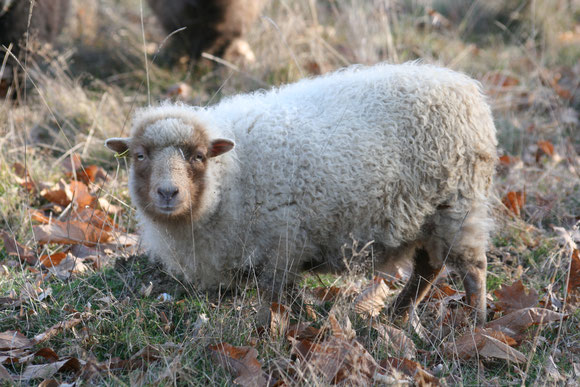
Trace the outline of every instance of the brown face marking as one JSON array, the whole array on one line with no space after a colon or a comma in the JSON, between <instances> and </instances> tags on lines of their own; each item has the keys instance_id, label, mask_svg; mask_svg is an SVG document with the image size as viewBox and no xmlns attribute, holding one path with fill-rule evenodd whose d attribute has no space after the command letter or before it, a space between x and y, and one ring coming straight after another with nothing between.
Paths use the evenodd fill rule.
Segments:
<instances>
[{"instance_id":1,"label":"brown face marking","mask_svg":"<svg viewBox=\"0 0 580 387\"><path fill-rule=\"evenodd\" d=\"M155 136L172 138L162 131L167 128L161 124L155 127L158 121L154 121L135 130L133 140L131 144L132 166L136 182L135 187L136 202L147 216L153 218L157 221L172 221L182 217L196 219L200 217L201 199L206 186L205 177L208 159L208 148L210 144L206 130L202 126L193 124L189 126L194 128L189 136L176 136L178 141L166 142L161 145L155 142ZM157 201L156 194L157 188L154 176L161 176L170 180L179 190L179 200L174 213L170 214L160 212L156 205ZM187 125L181 121L180 125Z\"/></svg>"}]
</instances>

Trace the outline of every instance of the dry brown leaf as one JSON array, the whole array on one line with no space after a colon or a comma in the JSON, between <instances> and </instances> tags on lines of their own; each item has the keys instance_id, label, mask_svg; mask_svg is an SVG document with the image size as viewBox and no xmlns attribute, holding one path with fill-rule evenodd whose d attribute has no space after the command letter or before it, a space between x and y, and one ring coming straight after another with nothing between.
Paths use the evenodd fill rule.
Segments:
<instances>
[{"instance_id":1,"label":"dry brown leaf","mask_svg":"<svg viewBox=\"0 0 580 387\"><path fill-rule=\"evenodd\" d=\"M554 321L559 321L562 319L567 317L567 315L542 308L524 308L505 315L497 319L487 323L484 327L494 330L502 332L511 337L517 340L524 332L528 328L533 325L545 324Z\"/></svg>"},{"instance_id":2,"label":"dry brown leaf","mask_svg":"<svg viewBox=\"0 0 580 387\"><path fill-rule=\"evenodd\" d=\"M256 359L258 354L255 348L246 346L240 347L233 346L227 343L220 343L208 347L214 360L232 373L235 376L234 383L244 386L266 386L266 379L262 370L260 362Z\"/></svg>"},{"instance_id":3,"label":"dry brown leaf","mask_svg":"<svg viewBox=\"0 0 580 387\"><path fill-rule=\"evenodd\" d=\"M521 216L521 211L525 203L526 197L525 192L519 191L515 192L511 191L506 194L502 200L502 202L511 212L517 216Z\"/></svg>"},{"instance_id":4,"label":"dry brown leaf","mask_svg":"<svg viewBox=\"0 0 580 387\"><path fill-rule=\"evenodd\" d=\"M505 337L499 333L490 333L490 329L477 329L473 332L469 332L459 338L452 343L446 344L445 349L449 356L455 355L463 360L468 360L477 356L503 359L514 362L523 363L528 359L520 352L512 348L504 342L497 339L496 337Z\"/></svg>"},{"instance_id":5,"label":"dry brown leaf","mask_svg":"<svg viewBox=\"0 0 580 387\"><path fill-rule=\"evenodd\" d=\"M538 148L545 154L549 156L553 156L554 154L554 146L550 141L540 140L542 141L538 141L537 144Z\"/></svg>"},{"instance_id":6,"label":"dry brown leaf","mask_svg":"<svg viewBox=\"0 0 580 387\"><path fill-rule=\"evenodd\" d=\"M332 335L330 338L322 342L318 343L307 340L295 340L291 339L293 346L292 351L300 357L302 361L301 366L303 372L308 371L317 375L321 375L326 383L342 383L346 385L368 385L372 384L373 377L378 366L375 361L362 345L355 340L347 340Z\"/></svg>"},{"instance_id":7,"label":"dry brown leaf","mask_svg":"<svg viewBox=\"0 0 580 387\"><path fill-rule=\"evenodd\" d=\"M345 317L345 324L342 328L335 316L331 314L328 319L330 325L332 336L346 340L350 340L355 339L356 333L352 327L351 320L347 317Z\"/></svg>"},{"instance_id":8,"label":"dry brown leaf","mask_svg":"<svg viewBox=\"0 0 580 387\"><path fill-rule=\"evenodd\" d=\"M5 251L7 252L8 256L15 257L19 258L20 261L28 263L30 265L35 265L37 261L36 253L30 249L24 246L19 243L4 230L0 230L0 235L3 241Z\"/></svg>"},{"instance_id":9,"label":"dry brown leaf","mask_svg":"<svg viewBox=\"0 0 580 387\"><path fill-rule=\"evenodd\" d=\"M115 230L121 232L125 232L125 230L118 225L112 220L108 216L106 213L100 210L92 208L83 208L76 213L76 218L81 221L87 223L91 224L100 229L107 231L111 231Z\"/></svg>"},{"instance_id":10,"label":"dry brown leaf","mask_svg":"<svg viewBox=\"0 0 580 387\"><path fill-rule=\"evenodd\" d=\"M458 294L457 290L451 288L448 284L442 283L433 286L430 291L430 293L427 298L427 299L432 300L430 299L439 300L444 299L450 297L452 297Z\"/></svg>"},{"instance_id":11,"label":"dry brown leaf","mask_svg":"<svg viewBox=\"0 0 580 387\"><path fill-rule=\"evenodd\" d=\"M354 302L355 313L367 315L374 317L378 316L385 305L385 302L389 293L389 288L383 280L379 278L379 280L374 281L357 296Z\"/></svg>"},{"instance_id":12,"label":"dry brown leaf","mask_svg":"<svg viewBox=\"0 0 580 387\"><path fill-rule=\"evenodd\" d=\"M22 382L34 379L47 379L59 372L76 372L80 371L82 364L78 358L69 357L53 363L36 365L28 365L21 375L19 375L18 380Z\"/></svg>"},{"instance_id":13,"label":"dry brown leaf","mask_svg":"<svg viewBox=\"0 0 580 387\"><path fill-rule=\"evenodd\" d=\"M578 249L574 249L572 255L571 259L570 270L568 274L568 283L567 290L569 297L572 292L580 291L580 252Z\"/></svg>"},{"instance_id":14,"label":"dry brown leaf","mask_svg":"<svg viewBox=\"0 0 580 387\"><path fill-rule=\"evenodd\" d=\"M94 226L83 222L73 220L65 222L53 220L51 224L45 225L38 225L32 227L36 241L40 244L54 243L61 244L83 244L91 246L109 242L112 238L109 233Z\"/></svg>"},{"instance_id":15,"label":"dry brown leaf","mask_svg":"<svg viewBox=\"0 0 580 387\"><path fill-rule=\"evenodd\" d=\"M290 309L284 305L273 302L270 308L270 337L280 337L285 335L287 331L289 326L290 316Z\"/></svg>"},{"instance_id":16,"label":"dry brown leaf","mask_svg":"<svg viewBox=\"0 0 580 387\"><path fill-rule=\"evenodd\" d=\"M501 165L505 166L509 166L514 164L519 160L517 159L519 158L508 155L503 155L499 157L499 161Z\"/></svg>"},{"instance_id":17,"label":"dry brown leaf","mask_svg":"<svg viewBox=\"0 0 580 387\"><path fill-rule=\"evenodd\" d=\"M499 300L495 303L497 311L503 311L507 314L519 309L537 306L539 297L537 292L533 289L529 289L524 286L521 280L518 280L510 286L506 286L502 285L499 289L495 290L494 294Z\"/></svg>"},{"instance_id":18,"label":"dry brown leaf","mask_svg":"<svg viewBox=\"0 0 580 387\"><path fill-rule=\"evenodd\" d=\"M379 337L385 341L386 346L392 350L393 352L402 357L411 359L415 357L417 352L415 345L411 339L409 339L403 331L390 325L380 323L374 320L372 326L379 334Z\"/></svg>"},{"instance_id":19,"label":"dry brown leaf","mask_svg":"<svg viewBox=\"0 0 580 387\"><path fill-rule=\"evenodd\" d=\"M287 334L287 338L290 339L290 338L298 340L308 339L309 340L314 340L321 337L323 332L319 329L312 326L308 323L300 323L296 324L292 324L288 329Z\"/></svg>"},{"instance_id":20,"label":"dry brown leaf","mask_svg":"<svg viewBox=\"0 0 580 387\"><path fill-rule=\"evenodd\" d=\"M51 223L51 219L45 215L42 211L34 209L28 209L28 211L32 220L36 221L43 224L47 224Z\"/></svg>"},{"instance_id":21,"label":"dry brown leaf","mask_svg":"<svg viewBox=\"0 0 580 387\"><path fill-rule=\"evenodd\" d=\"M98 200L99 205L102 210L107 213L112 215L116 215L124 211L122 207L111 204L108 200L102 197L99 197Z\"/></svg>"},{"instance_id":22,"label":"dry brown leaf","mask_svg":"<svg viewBox=\"0 0 580 387\"><path fill-rule=\"evenodd\" d=\"M8 351L16 349L31 348L35 343L19 332L10 330L9 331L1 332L0 335L0 351Z\"/></svg>"},{"instance_id":23,"label":"dry brown leaf","mask_svg":"<svg viewBox=\"0 0 580 387\"><path fill-rule=\"evenodd\" d=\"M12 165L12 167L16 175L15 179L17 183L31 193L36 192L38 188L37 184L33 181L24 165L18 162L17 162Z\"/></svg>"},{"instance_id":24,"label":"dry brown leaf","mask_svg":"<svg viewBox=\"0 0 580 387\"><path fill-rule=\"evenodd\" d=\"M82 182L78 181L72 181L69 186L71 195L70 199L74 201L79 209L83 209L88 207L93 208L97 206L98 202L96 197L92 196L86 184Z\"/></svg>"},{"instance_id":25,"label":"dry brown leaf","mask_svg":"<svg viewBox=\"0 0 580 387\"><path fill-rule=\"evenodd\" d=\"M125 360L117 358L114 358L104 367L109 370L115 370L119 369L128 370L144 369L148 367L149 363L151 363L162 359L159 349L150 345L147 345L129 358ZM104 365L99 365L100 368Z\"/></svg>"},{"instance_id":26,"label":"dry brown leaf","mask_svg":"<svg viewBox=\"0 0 580 387\"><path fill-rule=\"evenodd\" d=\"M69 186L65 181L61 179L56 184L49 188L46 188L40 191L40 195L44 198L50 202L58 205L62 207L66 207L71 203L72 197Z\"/></svg>"},{"instance_id":27,"label":"dry brown leaf","mask_svg":"<svg viewBox=\"0 0 580 387\"><path fill-rule=\"evenodd\" d=\"M15 377L2 365L0 363L0 381L2 381L7 382L11 384L15 381Z\"/></svg>"},{"instance_id":28,"label":"dry brown leaf","mask_svg":"<svg viewBox=\"0 0 580 387\"><path fill-rule=\"evenodd\" d=\"M436 386L440 385L439 379L423 369L419 363L408 359L404 359L389 357L380 362L379 364L382 369L378 372L383 373L387 372L390 373L394 371L402 373L412 378L418 386Z\"/></svg>"},{"instance_id":29,"label":"dry brown leaf","mask_svg":"<svg viewBox=\"0 0 580 387\"><path fill-rule=\"evenodd\" d=\"M102 180L106 180L106 172L102 168L95 165L90 165L85 168L80 168L76 170L76 179L83 183L88 185L90 183L94 182L98 178ZM66 172L66 176L70 178L74 178L72 171Z\"/></svg>"},{"instance_id":30,"label":"dry brown leaf","mask_svg":"<svg viewBox=\"0 0 580 387\"><path fill-rule=\"evenodd\" d=\"M86 312L82 313L78 312L72 315L68 320L58 323L54 325L44 332L37 335L32 339L33 344L38 344L46 341L50 339L60 333L61 331L70 329L74 327L84 321L89 319L93 317L92 313Z\"/></svg>"},{"instance_id":31,"label":"dry brown leaf","mask_svg":"<svg viewBox=\"0 0 580 387\"><path fill-rule=\"evenodd\" d=\"M340 325L334 316L330 314L329 319L332 335L325 340L316 342L306 339L297 340L289 337L292 344L292 353L298 355L301 360L300 367L302 372L311 373L322 376L325 383L341 383L345 385L367 385L371 384L378 366L373 358L355 338L355 332L351 327L348 317L344 327Z\"/></svg>"},{"instance_id":32,"label":"dry brown leaf","mask_svg":"<svg viewBox=\"0 0 580 387\"><path fill-rule=\"evenodd\" d=\"M66 252L59 252L54 254L48 255L42 255L39 259L43 266L47 268L55 266L58 266L61 262L62 260L66 258L67 254Z\"/></svg>"},{"instance_id":33,"label":"dry brown leaf","mask_svg":"<svg viewBox=\"0 0 580 387\"><path fill-rule=\"evenodd\" d=\"M343 289L335 286L329 287L319 287L312 289L314 296L320 301L326 302L329 301L333 301L343 294Z\"/></svg>"}]
</instances>

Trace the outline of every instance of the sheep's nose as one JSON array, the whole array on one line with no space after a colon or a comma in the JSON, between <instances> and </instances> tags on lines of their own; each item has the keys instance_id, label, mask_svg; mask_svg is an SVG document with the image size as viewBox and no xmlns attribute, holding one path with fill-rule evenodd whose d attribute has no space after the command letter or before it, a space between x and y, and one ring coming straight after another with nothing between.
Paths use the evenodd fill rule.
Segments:
<instances>
[{"instance_id":1,"label":"sheep's nose","mask_svg":"<svg viewBox=\"0 0 580 387\"><path fill-rule=\"evenodd\" d=\"M176 187L172 186L173 187L168 187L158 188L157 192L162 200L169 202L176 197L180 190Z\"/></svg>"}]
</instances>

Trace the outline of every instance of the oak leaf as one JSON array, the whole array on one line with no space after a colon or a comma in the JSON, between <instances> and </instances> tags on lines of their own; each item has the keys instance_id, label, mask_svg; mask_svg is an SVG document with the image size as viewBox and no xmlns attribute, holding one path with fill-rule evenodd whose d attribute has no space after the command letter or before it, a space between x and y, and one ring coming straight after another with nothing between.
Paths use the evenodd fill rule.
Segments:
<instances>
[{"instance_id":1,"label":"oak leaf","mask_svg":"<svg viewBox=\"0 0 580 387\"><path fill-rule=\"evenodd\" d=\"M533 289L529 289L524 286L521 280L518 280L510 286L502 286L498 289L494 291L494 295L499 299L495 304L498 311L503 311L507 314L519 309L522 309L536 306L539 298L537 292Z\"/></svg>"},{"instance_id":2,"label":"oak leaf","mask_svg":"<svg viewBox=\"0 0 580 387\"><path fill-rule=\"evenodd\" d=\"M266 386L266 379L262 370L261 365L257 358L258 354L256 348L245 346L239 347L233 346L227 343L220 343L215 345L211 345L207 348L211 351L211 355L215 362L220 364L235 376L234 383L244 386Z\"/></svg>"}]
</instances>

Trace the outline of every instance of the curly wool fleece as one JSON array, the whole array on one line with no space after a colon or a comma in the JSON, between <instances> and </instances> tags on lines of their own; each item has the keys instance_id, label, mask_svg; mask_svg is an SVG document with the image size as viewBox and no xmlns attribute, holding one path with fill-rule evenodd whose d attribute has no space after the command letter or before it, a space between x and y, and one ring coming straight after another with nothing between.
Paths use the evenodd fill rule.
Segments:
<instances>
[{"instance_id":1,"label":"curly wool fleece","mask_svg":"<svg viewBox=\"0 0 580 387\"><path fill-rule=\"evenodd\" d=\"M481 309L485 299L485 251L491 223L487 209L496 157L495 129L490 110L477 82L462 74L434 66L409 63L401 65L380 64L370 67L354 66L323 76L274 89L230 97L213 106L202 108L168 104L142 110L136 115L132 132L133 139L146 134L161 146L180 143L180 137L203 132L210 138L227 137L237 144L232 151L208 160L203 192L200 197L204 209L199 217L169 221L149 216L143 210L143 204L136 203L144 241L152 256L164 263L170 271L205 289L228 285L236 271L257 270L260 282L273 289L291 281L305 265L323 265L334 268L342 266L341 246L350 240L349 234L362 241L373 240L383 253L376 256L375 268L397 259L409 259L418 248L422 250L414 256L416 271L399 302L405 304L425 290L421 284L411 284L420 278L434 279L444 262L463 276L469 296L476 297L472 304ZM143 182L133 172L130 183L133 193Z\"/></svg>"}]
</instances>

